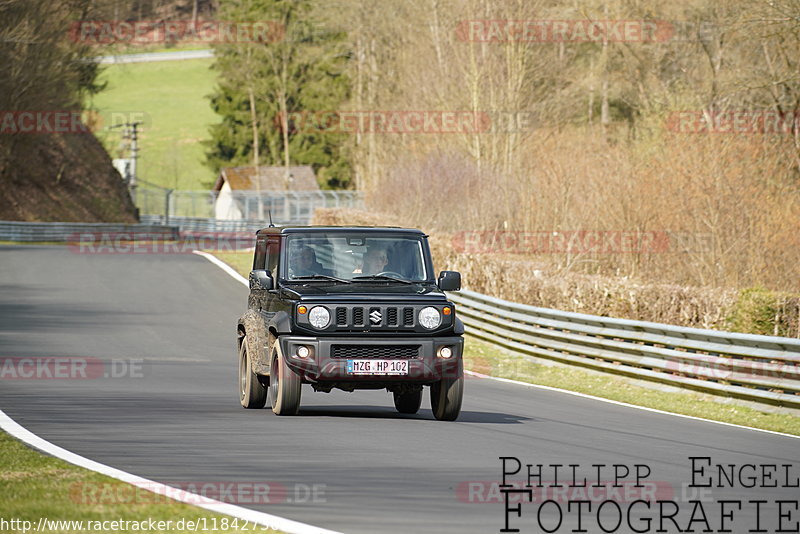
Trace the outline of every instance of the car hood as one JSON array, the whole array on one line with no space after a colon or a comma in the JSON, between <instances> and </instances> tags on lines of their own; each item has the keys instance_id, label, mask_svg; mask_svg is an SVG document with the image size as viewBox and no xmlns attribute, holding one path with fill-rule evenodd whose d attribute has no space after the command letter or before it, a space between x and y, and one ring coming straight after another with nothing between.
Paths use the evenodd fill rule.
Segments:
<instances>
[{"instance_id":1,"label":"car hood","mask_svg":"<svg viewBox=\"0 0 800 534\"><path fill-rule=\"evenodd\" d=\"M341 284L329 284L314 282L315 283L293 285L284 287L283 290L288 297L304 300L326 301L379 300L392 301L412 299L433 300L441 300L446 299L445 295L435 284L406 284L373 282L365 283Z\"/></svg>"}]
</instances>

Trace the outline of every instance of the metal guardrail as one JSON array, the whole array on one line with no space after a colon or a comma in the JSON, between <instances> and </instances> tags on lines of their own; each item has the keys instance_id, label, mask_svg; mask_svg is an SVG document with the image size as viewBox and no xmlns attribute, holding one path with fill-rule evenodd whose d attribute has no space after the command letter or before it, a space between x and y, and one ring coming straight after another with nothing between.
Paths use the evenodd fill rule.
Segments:
<instances>
[{"instance_id":1,"label":"metal guardrail","mask_svg":"<svg viewBox=\"0 0 800 534\"><path fill-rule=\"evenodd\" d=\"M459 315L467 328L468 334L521 353L605 372L630 376L720 395L800 409L800 339L733 333L589 315L523 305L464 290L447 296L458 305Z\"/></svg>"},{"instance_id":2,"label":"metal guardrail","mask_svg":"<svg viewBox=\"0 0 800 534\"><path fill-rule=\"evenodd\" d=\"M163 216L157 215L140 215L140 222L150 225L159 225L168 224L179 229L182 235L198 233L216 233L220 234L233 233L252 233L254 238L255 231L267 227L270 222L262 220L223 220L211 218L183 217L169 217L168 219ZM275 221L276 226L282 223Z\"/></svg>"},{"instance_id":3,"label":"metal guardrail","mask_svg":"<svg viewBox=\"0 0 800 534\"><path fill-rule=\"evenodd\" d=\"M158 220L172 222L172 218L215 219L222 221L242 221L267 220L270 212L275 224L309 224L316 208L363 208L364 196L362 192L349 190L285 191L260 191L238 190L219 193L215 191L188 191L149 187L135 189L132 196L141 215L160 216Z\"/></svg>"},{"instance_id":4,"label":"metal guardrail","mask_svg":"<svg viewBox=\"0 0 800 534\"><path fill-rule=\"evenodd\" d=\"M0 240L5 241L28 242L65 242L79 239L81 234L91 234L95 236L102 234L122 234L135 239L155 239L174 240L179 238L179 229L175 226L169 226L145 224L89 223L0 221Z\"/></svg>"}]
</instances>

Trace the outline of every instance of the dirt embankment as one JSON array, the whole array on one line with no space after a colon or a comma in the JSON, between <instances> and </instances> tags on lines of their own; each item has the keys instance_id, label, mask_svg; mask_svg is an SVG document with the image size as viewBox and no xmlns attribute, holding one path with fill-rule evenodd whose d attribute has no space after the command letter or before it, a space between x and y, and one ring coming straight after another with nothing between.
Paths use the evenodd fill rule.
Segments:
<instances>
[{"instance_id":1,"label":"dirt embankment","mask_svg":"<svg viewBox=\"0 0 800 534\"><path fill-rule=\"evenodd\" d=\"M0 220L54 222L137 222L135 208L125 185L99 141L91 133L52 134L19 135L0 140L5 146L0 155Z\"/></svg>"}]
</instances>

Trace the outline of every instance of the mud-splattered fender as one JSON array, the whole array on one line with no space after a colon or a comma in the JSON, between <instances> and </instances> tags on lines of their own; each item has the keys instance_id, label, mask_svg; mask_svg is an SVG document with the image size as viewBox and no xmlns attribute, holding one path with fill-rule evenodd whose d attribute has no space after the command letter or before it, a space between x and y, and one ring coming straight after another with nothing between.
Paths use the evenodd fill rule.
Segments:
<instances>
[{"instance_id":1,"label":"mud-splattered fender","mask_svg":"<svg viewBox=\"0 0 800 534\"><path fill-rule=\"evenodd\" d=\"M258 375L269 375L269 334L267 322L261 314L253 310L249 310L239 318L237 330L239 345L246 340L248 353L251 357L251 363L252 371Z\"/></svg>"},{"instance_id":2,"label":"mud-splattered fender","mask_svg":"<svg viewBox=\"0 0 800 534\"><path fill-rule=\"evenodd\" d=\"M246 333L248 354L251 354L252 370L256 375L269 376L270 368L270 345L279 335L291 333L291 323L288 314L284 312L277 312L268 319L265 315L257 311L250 309L241 316L238 322L238 328L239 344Z\"/></svg>"}]
</instances>

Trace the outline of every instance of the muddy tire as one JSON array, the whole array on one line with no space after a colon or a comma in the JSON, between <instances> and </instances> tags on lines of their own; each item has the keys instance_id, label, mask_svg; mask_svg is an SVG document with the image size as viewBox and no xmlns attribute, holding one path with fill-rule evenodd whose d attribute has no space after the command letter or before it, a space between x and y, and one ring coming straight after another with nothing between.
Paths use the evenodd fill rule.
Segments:
<instances>
[{"instance_id":1,"label":"muddy tire","mask_svg":"<svg viewBox=\"0 0 800 534\"><path fill-rule=\"evenodd\" d=\"M270 382L269 395L272 411L277 415L295 415L298 411L300 405L301 393L301 384L300 377L287 366L283 355L278 350L276 342L272 347L270 361Z\"/></svg>"},{"instance_id":2,"label":"muddy tire","mask_svg":"<svg viewBox=\"0 0 800 534\"><path fill-rule=\"evenodd\" d=\"M238 375L240 403L244 408L253 409L260 409L264 407L266 403L267 393L267 387L262 384L257 375L253 373L249 353L247 347L247 338L242 338L239 350L239 360Z\"/></svg>"},{"instance_id":3,"label":"muddy tire","mask_svg":"<svg viewBox=\"0 0 800 534\"><path fill-rule=\"evenodd\" d=\"M445 378L430 387L431 405L434 416L437 420L446 421L453 421L457 419L460 413L463 395L463 377L458 378Z\"/></svg>"},{"instance_id":4,"label":"muddy tire","mask_svg":"<svg viewBox=\"0 0 800 534\"><path fill-rule=\"evenodd\" d=\"M398 412L404 414L416 414L421 406L422 398L422 389L416 391L401 393L393 392L394 404Z\"/></svg>"}]
</instances>

